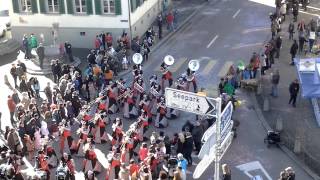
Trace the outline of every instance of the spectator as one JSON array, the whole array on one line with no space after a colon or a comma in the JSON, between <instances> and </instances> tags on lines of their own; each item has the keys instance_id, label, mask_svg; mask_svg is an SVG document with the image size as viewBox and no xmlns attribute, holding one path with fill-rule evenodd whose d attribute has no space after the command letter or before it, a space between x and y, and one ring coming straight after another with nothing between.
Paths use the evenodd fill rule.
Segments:
<instances>
[{"instance_id":1,"label":"spectator","mask_svg":"<svg viewBox=\"0 0 320 180\"><path fill-rule=\"evenodd\" d=\"M231 180L231 171L227 164L223 164L222 167L222 180Z\"/></svg>"},{"instance_id":2,"label":"spectator","mask_svg":"<svg viewBox=\"0 0 320 180\"><path fill-rule=\"evenodd\" d=\"M294 40L294 42L291 47L290 49L291 59L291 65L294 65L294 59L296 55L298 49L298 45L296 40Z\"/></svg>"},{"instance_id":3,"label":"spectator","mask_svg":"<svg viewBox=\"0 0 320 180\"><path fill-rule=\"evenodd\" d=\"M73 62L74 61L72 53L72 46L67 40L65 43L65 51L67 55L67 57L69 61L69 62Z\"/></svg>"},{"instance_id":4,"label":"spectator","mask_svg":"<svg viewBox=\"0 0 320 180\"><path fill-rule=\"evenodd\" d=\"M289 89L290 95L289 104L293 103L291 104L293 105L291 106L296 107L296 100L299 90L300 86L298 80L296 79L290 84Z\"/></svg>"},{"instance_id":5,"label":"spectator","mask_svg":"<svg viewBox=\"0 0 320 180\"><path fill-rule=\"evenodd\" d=\"M14 115L15 113L16 107L16 103L15 105L14 101L10 95L8 97L7 104L9 109L10 115L10 120L13 126L15 125Z\"/></svg>"},{"instance_id":6,"label":"spectator","mask_svg":"<svg viewBox=\"0 0 320 180\"><path fill-rule=\"evenodd\" d=\"M271 96L276 97L278 96L278 86L280 79L280 77L279 70L275 70L275 71L272 75L271 73L272 83L272 89Z\"/></svg>"},{"instance_id":7,"label":"spectator","mask_svg":"<svg viewBox=\"0 0 320 180\"><path fill-rule=\"evenodd\" d=\"M12 66L10 70L10 74L11 74L14 80L15 88L19 87L18 86L17 83L17 76L18 78L17 73L17 69L15 64L12 64Z\"/></svg>"}]
</instances>

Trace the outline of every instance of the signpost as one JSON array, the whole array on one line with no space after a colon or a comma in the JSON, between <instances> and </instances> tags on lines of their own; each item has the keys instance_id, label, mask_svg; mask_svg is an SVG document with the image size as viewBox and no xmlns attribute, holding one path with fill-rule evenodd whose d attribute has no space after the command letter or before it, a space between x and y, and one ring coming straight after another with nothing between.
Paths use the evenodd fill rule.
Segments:
<instances>
[{"instance_id":1,"label":"signpost","mask_svg":"<svg viewBox=\"0 0 320 180\"><path fill-rule=\"evenodd\" d=\"M184 91L179 90L170 88L166 88L165 90L166 106L170 108L177 109L183 111L189 112L201 115L210 115L214 116L216 113L216 106L217 104L216 99L198 95L195 93Z\"/></svg>"},{"instance_id":2,"label":"signpost","mask_svg":"<svg viewBox=\"0 0 320 180\"><path fill-rule=\"evenodd\" d=\"M219 180L220 164L220 160L230 145L232 141L233 137L233 132L231 132L233 124L231 118L233 110L232 102L229 102L223 112L221 114L221 98L211 98L199 95L195 93L169 88L166 88L165 93L166 105L167 107L200 115L205 115L209 116L216 117L216 121L214 125L209 128L204 134L201 141L205 141L199 153L199 158L202 159L197 166L193 175L195 179L199 178L211 163L215 160L215 180Z\"/></svg>"}]
</instances>

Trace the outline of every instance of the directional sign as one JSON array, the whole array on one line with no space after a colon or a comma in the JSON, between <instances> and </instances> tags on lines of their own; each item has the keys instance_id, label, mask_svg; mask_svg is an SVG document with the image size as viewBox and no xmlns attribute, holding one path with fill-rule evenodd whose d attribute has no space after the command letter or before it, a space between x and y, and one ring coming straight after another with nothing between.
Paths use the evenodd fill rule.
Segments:
<instances>
[{"instance_id":1,"label":"directional sign","mask_svg":"<svg viewBox=\"0 0 320 180\"><path fill-rule=\"evenodd\" d=\"M202 158L206 157L204 156L209 154L212 147L215 147L216 141L216 136L215 129L209 138L208 136L208 139L205 141L204 141L202 146L198 154L198 158L200 159L204 159Z\"/></svg>"},{"instance_id":2,"label":"directional sign","mask_svg":"<svg viewBox=\"0 0 320 180\"><path fill-rule=\"evenodd\" d=\"M200 177L203 173L209 166L214 160L215 162L216 147L215 145L211 145L210 149L208 152L208 154L204 154L202 159L197 166L193 174L193 178L196 179L200 178ZM233 132L230 132L225 139L221 144L220 149L220 157L219 161L222 158L226 151L230 146L232 142L233 138ZM211 139L215 139L215 134L208 139L208 141L202 146L206 146L206 144L210 143ZM198 157L200 154L199 152L199 154Z\"/></svg>"},{"instance_id":3,"label":"directional sign","mask_svg":"<svg viewBox=\"0 0 320 180\"><path fill-rule=\"evenodd\" d=\"M195 93L184 91L179 90L170 88L166 88L165 90L166 106L170 108L177 109L183 111L189 112L201 115L209 115L213 116L215 115L216 103L215 99L203 96L198 95Z\"/></svg>"},{"instance_id":4,"label":"directional sign","mask_svg":"<svg viewBox=\"0 0 320 180\"><path fill-rule=\"evenodd\" d=\"M222 113L221 112L220 128L220 132L222 133L229 124L230 123L233 111L233 106L230 100L227 105L224 109Z\"/></svg>"}]
</instances>

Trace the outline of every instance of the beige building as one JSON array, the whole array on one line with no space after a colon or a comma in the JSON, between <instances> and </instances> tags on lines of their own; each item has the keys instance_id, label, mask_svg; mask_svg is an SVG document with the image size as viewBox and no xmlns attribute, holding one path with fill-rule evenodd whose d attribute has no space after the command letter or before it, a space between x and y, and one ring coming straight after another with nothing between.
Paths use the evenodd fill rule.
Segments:
<instances>
[{"instance_id":1,"label":"beige building","mask_svg":"<svg viewBox=\"0 0 320 180\"><path fill-rule=\"evenodd\" d=\"M94 46L94 39L96 35L105 32L111 32L115 40L124 31L133 36L141 36L154 21L161 9L162 0L10 0L11 2L9 8L12 21L12 34L14 39L21 41L24 34L29 34L34 33L39 39L41 34L43 34L45 44L49 45L53 43L53 26L57 27L58 36L58 42L70 41L74 47L91 48Z\"/></svg>"}]
</instances>

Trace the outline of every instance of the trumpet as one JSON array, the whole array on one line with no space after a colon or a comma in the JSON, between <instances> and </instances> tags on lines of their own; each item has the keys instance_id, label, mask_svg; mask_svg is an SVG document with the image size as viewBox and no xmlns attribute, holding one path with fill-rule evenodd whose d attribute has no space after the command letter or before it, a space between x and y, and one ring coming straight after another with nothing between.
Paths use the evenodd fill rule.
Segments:
<instances>
[{"instance_id":1,"label":"trumpet","mask_svg":"<svg viewBox=\"0 0 320 180\"><path fill-rule=\"evenodd\" d=\"M117 101L133 93L133 90L130 90L128 93L127 91L120 95L116 98Z\"/></svg>"},{"instance_id":2,"label":"trumpet","mask_svg":"<svg viewBox=\"0 0 320 180\"><path fill-rule=\"evenodd\" d=\"M134 84L134 89L135 89L141 93L145 92L144 91L144 88L141 86L136 82Z\"/></svg>"}]
</instances>

